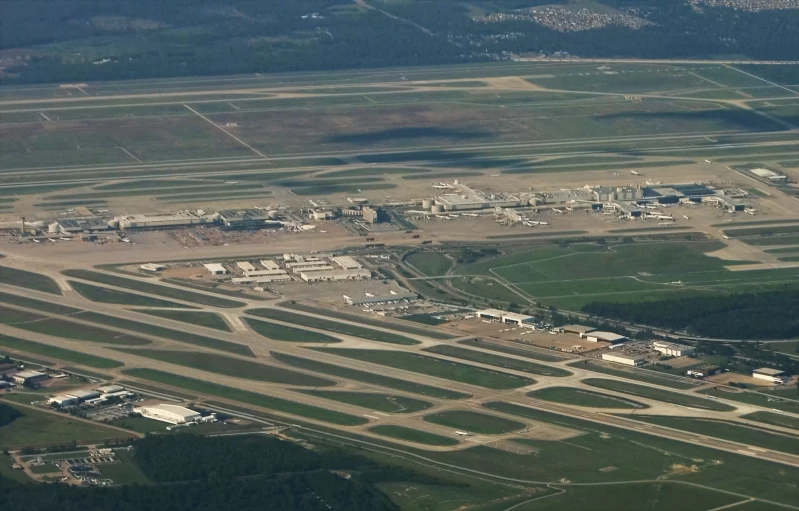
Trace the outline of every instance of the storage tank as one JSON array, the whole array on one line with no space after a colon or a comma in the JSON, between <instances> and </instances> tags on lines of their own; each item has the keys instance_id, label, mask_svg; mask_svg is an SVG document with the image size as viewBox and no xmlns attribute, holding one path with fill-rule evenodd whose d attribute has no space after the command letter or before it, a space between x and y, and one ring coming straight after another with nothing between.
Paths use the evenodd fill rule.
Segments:
<instances>
[{"instance_id":1,"label":"storage tank","mask_svg":"<svg viewBox=\"0 0 799 511\"><path fill-rule=\"evenodd\" d=\"M428 210L432 207L434 203L432 199L424 199L422 202L422 208L424 209L428 209Z\"/></svg>"},{"instance_id":2,"label":"storage tank","mask_svg":"<svg viewBox=\"0 0 799 511\"><path fill-rule=\"evenodd\" d=\"M439 214L444 212L444 206L442 205L432 205L431 208L431 212L434 213Z\"/></svg>"}]
</instances>

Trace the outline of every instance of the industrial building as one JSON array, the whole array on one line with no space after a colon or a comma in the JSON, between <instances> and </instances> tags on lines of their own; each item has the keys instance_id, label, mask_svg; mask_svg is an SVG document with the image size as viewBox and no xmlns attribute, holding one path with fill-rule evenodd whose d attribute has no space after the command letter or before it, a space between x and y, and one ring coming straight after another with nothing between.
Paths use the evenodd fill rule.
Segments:
<instances>
[{"instance_id":1,"label":"industrial building","mask_svg":"<svg viewBox=\"0 0 799 511\"><path fill-rule=\"evenodd\" d=\"M442 207L444 211L456 211L482 209L486 209L500 207L517 207L522 204L521 200L517 197L507 194L487 194L469 190L472 193L458 194L448 194L435 197L435 205Z\"/></svg>"},{"instance_id":2,"label":"industrial building","mask_svg":"<svg viewBox=\"0 0 799 511\"><path fill-rule=\"evenodd\" d=\"M138 214L115 217L109 224L112 228L118 228L122 230L139 229L160 229L186 227L186 226L210 224L213 223L213 218L193 211L182 211L178 212L165 214Z\"/></svg>"},{"instance_id":3,"label":"industrial building","mask_svg":"<svg viewBox=\"0 0 799 511\"><path fill-rule=\"evenodd\" d=\"M755 378L765 380L775 384L783 384L787 379L785 375L785 372L777 369L767 368L761 368L753 371L752 376Z\"/></svg>"},{"instance_id":4,"label":"industrial building","mask_svg":"<svg viewBox=\"0 0 799 511\"><path fill-rule=\"evenodd\" d=\"M275 276L286 275L287 271L283 269L272 269L270 270L261 270L245 271L244 274L245 277L254 277L271 276Z\"/></svg>"},{"instance_id":5,"label":"industrial building","mask_svg":"<svg viewBox=\"0 0 799 511\"><path fill-rule=\"evenodd\" d=\"M695 347L684 345L660 341L655 341L652 345L653 349L665 355L679 357L689 355L695 353Z\"/></svg>"},{"instance_id":6,"label":"industrial building","mask_svg":"<svg viewBox=\"0 0 799 511\"><path fill-rule=\"evenodd\" d=\"M137 407L132 410L140 414L144 417L163 422L174 424L183 424L201 419L201 414L191 409L176 405L166 404L158 404L142 407Z\"/></svg>"},{"instance_id":7,"label":"industrial building","mask_svg":"<svg viewBox=\"0 0 799 511\"><path fill-rule=\"evenodd\" d=\"M564 332L567 333L577 334L581 336L581 337L588 333L593 332L596 330L595 328L583 325L573 324L575 325L565 325L561 327Z\"/></svg>"},{"instance_id":8,"label":"industrial building","mask_svg":"<svg viewBox=\"0 0 799 511\"><path fill-rule=\"evenodd\" d=\"M68 392L67 396L73 397L81 402L96 398L101 396L101 393L95 390L76 390Z\"/></svg>"},{"instance_id":9,"label":"industrial building","mask_svg":"<svg viewBox=\"0 0 799 511\"><path fill-rule=\"evenodd\" d=\"M387 220L387 216L384 210L380 207L376 207L364 206L362 209L362 215L365 221L372 224L379 223Z\"/></svg>"},{"instance_id":10,"label":"industrial building","mask_svg":"<svg viewBox=\"0 0 799 511\"><path fill-rule=\"evenodd\" d=\"M278 270L282 268L275 262L276 261L271 260L261 260L260 263L265 269L270 270Z\"/></svg>"},{"instance_id":11,"label":"industrial building","mask_svg":"<svg viewBox=\"0 0 799 511\"><path fill-rule=\"evenodd\" d=\"M349 280L358 280L371 278L371 271L364 269L356 269L352 270L313 271L302 270L299 275L301 279L307 282L334 281Z\"/></svg>"},{"instance_id":12,"label":"industrial building","mask_svg":"<svg viewBox=\"0 0 799 511\"><path fill-rule=\"evenodd\" d=\"M103 394L112 394L124 391L125 389L123 386L111 384L112 385L107 385L99 387L95 390Z\"/></svg>"},{"instance_id":13,"label":"industrial building","mask_svg":"<svg viewBox=\"0 0 799 511\"><path fill-rule=\"evenodd\" d=\"M583 334L579 336L591 342L601 342L617 343L625 341L629 339L625 336L624 336L611 332L592 330L593 331Z\"/></svg>"},{"instance_id":14,"label":"industrial building","mask_svg":"<svg viewBox=\"0 0 799 511\"><path fill-rule=\"evenodd\" d=\"M309 213L309 217L311 220L322 221L327 220L331 220L336 219L337 215L334 211L328 210L322 210L318 211L312 211Z\"/></svg>"},{"instance_id":15,"label":"industrial building","mask_svg":"<svg viewBox=\"0 0 799 511\"><path fill-rule=\"evenodd\" d=\"M361 297L352 297L348 295L343 295L346 305L365 305L379 303L391 303L403 301L412 301L418 298L418 294L405 291L399 292L392 292L388 295L365 295Z\"/></svg>"},{"instance_id":16,"label":"industrial building","mask_svg":"<svg viewBox=\"0 0 799 511\"><path fill-rule=\"evenodd\" d=\"M15 373L12 378L15 383L19 385L32 385L50 378L48 374L35 371L31 370L26 370Z\"/></svg>"},{"instance_id":17,"label":"industrial building","mask_svg":"<svg viewBox=\"0 0 799 511\"><path fill-rule=\"evenodd\" d=\"M110 227L107 221L102 218L80 218L60 219L48 225L48 232L52 234L63 233L61 234L79 233L87 231L99 231L108 230Z\"/></svg>"},{"instance_id":18,"label":"industrial building","mask_svg":"<svg viewBox=\"0 0 799 511\"><path fill-rule=\"evenodd\" d=\"M331 262L335 263L344 269L357 269L362 268L362 265L353 258L349 256L339 256L331 258Z\"/></svg>"},{"instance_id":19,"label":"industrial building","mask_svg":"<svg viewBox=\"0 0 799 511\"><path fill-rule=\"evenodd\" d=\"M787 176L766 168L756 168L750 170L751 173L761 178L774 182L787 182Z\"/></svg>"},{"instance_id":20,"label":"industrial building","mask_svg":"<svg viewBox=\"0 0 799 511\"><path fill-rule=\"evenodd\" d=\"M223 228L230 229L240 229L259 228L272 225L279 226L283 224L277 220L278 216L277 211L266 211L252 208L254 209L234 210L224 210L217 213L216 218Z\"/></svg>"},{"instance_id":21,"label":"industrial building","mask_svg":"<svg viewBox=\"0 0 799 511\"><path fill-rule=\"evenodd\" d=\"M250 262L246 261L239 261L241 262L236 262L236 266L246 273L255 271L257 269Z\"/></svg>"},{"instance_id":22,"label":"industrial building","mask_svg":"<svg viewBox=\"0 0 799 511\"><path fill-rule=\"evenodd\" d=\"M293 277L285 273L266 276L248 276L230 279L233 284L257 284L277 282L282 282L293 281Z\"/></svg>"},{"instance_id":23,"label":"industrial building","mask_svg":"<svg viewBox=\"0 0 799 511\"><path fill-rule=\"evenodd\" d=\"M638 367L644 365L646 361L646 357L639 355L629 355L622 353L602 353L602 359L608 361L626 365Z\"/></svg>"},{"instance_id":24,"label":"industrial building","mask_svg":"<svg viewBox=\"0 0 799 511\"><path fill-rule=\"evenodd\" d=\"M496 309L485 309L476 312L477 317L486 319L495 320L505 323L521 325L526 324L530 324L535 322L535 318L531 316L509 312Z\"/></svg>"},{"instance_id":25,"label":"industrial building","mask_svg":"<svg viewBox=\"0 0 799 511\"><path fill-rule=\"evenodd\" d=\"M61 407L73 406L78 404L78 400L76 397L68 395L58 395L50 398L46 401L46 404L51 406L54 405Z\"/></svg>"},{"instance_id":26,"label":"industrial building","mask_svg":"<svg viewBox=\"0 0 799 511\"><path fill-rule=\"evenodd\" d=\"M225 275L229 272L224 266L218 263L206 263L202 265L213 275Z\"/></svg>"}]
</instances>

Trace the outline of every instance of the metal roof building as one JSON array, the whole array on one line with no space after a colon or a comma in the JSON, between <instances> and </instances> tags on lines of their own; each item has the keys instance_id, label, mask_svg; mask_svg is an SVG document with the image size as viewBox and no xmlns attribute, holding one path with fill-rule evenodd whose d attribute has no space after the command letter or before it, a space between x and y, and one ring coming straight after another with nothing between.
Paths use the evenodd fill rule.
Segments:
<instances>
[{"instance_id":1,"label":"metal roof building","mask_svg":"<svg viewBox=\"0 0 799 511\"><path fill-rule=\"evenodd\" d=\"M134 412L139 413L144 417L172 424L181 424L193 421L201 418L201 414L191 409L176 405L166 404L159 404L143 407L138 407L133 409Z\"/></svg>"},{"instance_id":2,"label":"metal roof building","mask_svg":"<svg viewBox=\"0 0 799 511\"><path fill-rule=\"evenodd\" d=\"M646 358L645 356L639 356L629 355L621 353L602 353L602 359L613 362L631 366L641 366L645 364Z\"/></svg>"},{"instance_id":3,"label":"metal roof building","mask_svg":"<svg viewBox=\"0 0 799 511\"><path fill-rule=\"evenodd\" d=\"M494 309L485 309L483 310L477 311L476 315L480 318L484 318L498 320L503 323L520 324L518 325L535 322L535 318L532 316Z\"/></svg>"},{"instance_id":4,"label":"metal roof building","mask_svg":"<svg viewBox=\"0 0 799 511\"><path fill-rule=\"evenodd\" d=\"M224 275L228 273L228 271L222 264L216 263L207 263L202 265L211 273L215 275Z\"/></svg>"}]
</instances>

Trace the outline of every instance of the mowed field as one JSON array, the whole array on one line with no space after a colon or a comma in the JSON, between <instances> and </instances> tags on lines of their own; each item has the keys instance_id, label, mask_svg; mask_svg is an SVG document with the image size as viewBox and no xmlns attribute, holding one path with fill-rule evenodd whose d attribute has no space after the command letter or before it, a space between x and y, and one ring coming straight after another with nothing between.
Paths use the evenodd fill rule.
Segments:
<instances>
[{"instance_id":1,"label":"mowed field","mask_svg":"<svg viewBox=\"0 0 799 511\"><path fill-rule=\"evenodd\" d=\"M217 199L254 200L269 198L272 186L289 189L298 196L398 188L404 179L490 174L499 171L512 174L687 165L709 156L744 161L764 152L778 162L794 151L795 137L788 132L796 121L787 91L725 65L511 63L498 65L417 69L386 73L358 73L349 81L317 75L287 75L280 81L267 77L239 77L201 82L207 85L152 81L142 84L89 84L80 90L40 88L34 96L5 95L0 91L0 195L32 195L36 204L53 209L146 195L163 204L202 203ZM14 211L21 203L3 203L4 210Z\"/></svg>"},{"instance_id":2,"label":"mowed field","mask_svg":"<svg viewBox=\"0 0 799 511\"><path fill-rule=\"evenodd\" d=\"M721 294L764 290L798 282L797 273L793 268L734 271L730 268L747 261L730 261L707 255L724 247L721 243L714 241L668 241L642 242L602 245L595 243L576 243L565 246L552 244L529 249L510 250L500 257L456 268L456 276L451 281L454 287L465 292L502 300L519 300L523 295L533 300L565 309L577 310L586 303L597 301L621 302L665 299L706 294Z\"/></svg>"}]
</instances>

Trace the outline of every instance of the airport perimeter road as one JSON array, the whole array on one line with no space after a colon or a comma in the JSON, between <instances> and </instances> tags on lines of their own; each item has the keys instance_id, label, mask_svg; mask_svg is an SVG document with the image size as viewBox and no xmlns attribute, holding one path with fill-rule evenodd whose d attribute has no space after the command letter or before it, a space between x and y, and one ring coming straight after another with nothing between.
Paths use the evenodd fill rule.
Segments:
<instances>
[{"instance_id":1,"label":"airport perimeter road","mask_svg":"<svg viewBox=\"0 0 799 511\"><path fill-rule=\"evenodd\" d=\"M515 402L511 404L547 411L617 427L690 443L695 443L705 447L709 447L733 453L755 457L764 460L799 467L799 456L765 449L758 447L687 432L671 428L649 424L611 415L600 413L583 411L549 402L532 399L528 399L524 402Z\"/></svg>"}]
</instances>

